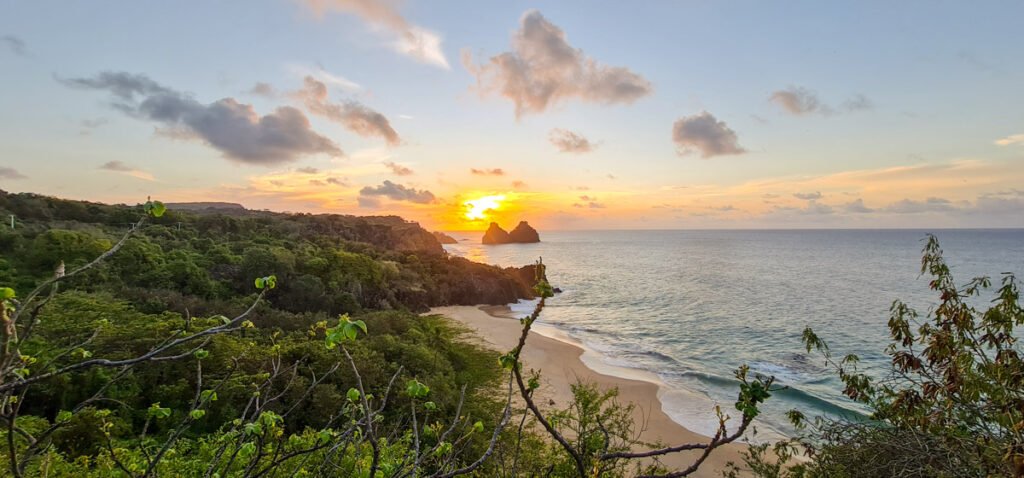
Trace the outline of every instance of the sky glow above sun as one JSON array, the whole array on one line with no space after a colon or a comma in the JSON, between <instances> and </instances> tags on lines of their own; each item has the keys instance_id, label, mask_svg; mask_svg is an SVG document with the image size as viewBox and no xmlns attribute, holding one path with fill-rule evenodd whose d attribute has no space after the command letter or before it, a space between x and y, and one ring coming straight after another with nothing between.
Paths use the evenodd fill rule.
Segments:
<instances>
[{"instance_id":1,"label":"sky glow above sun","mask_svg":"<svg viewBox=\"0 0 1024 478\"><path fill-rule=\"evenodd\" d=\"M225 201L273 211L401 216L434 230L481 230L492 221L507 227L523 219L539 229L868 228L1024 227L1024 55L1023 2L819 2L605 2L600 9L585 1L272 0L248 3L199 1L99 3L40 0L0 3L0 69L5 93L0 111L0 190L115 203L137 204L148 196L168 202Z\"/></svg>"}]
</instances>

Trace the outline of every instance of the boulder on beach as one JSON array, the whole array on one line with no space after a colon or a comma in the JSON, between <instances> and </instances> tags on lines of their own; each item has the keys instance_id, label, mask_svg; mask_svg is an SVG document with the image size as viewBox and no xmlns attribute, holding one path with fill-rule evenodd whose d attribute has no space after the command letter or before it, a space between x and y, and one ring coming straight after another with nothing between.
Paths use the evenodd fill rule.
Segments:
<instances>
[{"instance_id":1,"label":"boulder on beach","mask_svg":"<svg viewBox=\"0 0 1024 478\"><path fill-rule=\"evenodd\" d=\"M503 229L495 222L491 222L482 239L482 244L505 244L510 242L510 236L508 232Z\"/></svg>"},{"instance_id":2,"label":"boulder on beach","mask_svg":"<svg viewBox=\"0 0 1024 478\"><path fill-rule=\"evenodd\" d=\"M525 221L521 221L509 234L512 243L535 243L540 242L539 233Z\"/></svg>"}]
</instances>

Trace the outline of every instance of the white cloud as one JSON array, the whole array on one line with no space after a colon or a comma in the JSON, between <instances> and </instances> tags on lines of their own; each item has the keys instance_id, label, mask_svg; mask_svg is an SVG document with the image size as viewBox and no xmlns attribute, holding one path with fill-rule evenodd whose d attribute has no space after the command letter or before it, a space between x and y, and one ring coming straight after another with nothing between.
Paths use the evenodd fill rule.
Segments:
<instances>
[{"instance_id":1,"label":"white cloud","mask_svg":"<svg viewBox=\"0 0 1024 478\"><path fill-rule=\"evenodd\" d=\"M285 66L287 71L293 75L301 78L312 77L327 85L339 88L348 92L355 92L362 89L361 85L349 79L339 75L331 73L321 68L311 68L307 66L296 64L289 64Z\"/></svg>"},{"instance_id":2,"label":"white cloud","mask_svg":"<svg viewBox=\"0 0 1024 478\"><path fill-rule=\"evenodd\" d=\"M395 51L422 63L445 69L451 69L443 51L441 36L437 33L408 21L397 9L397 2L388 0L302 0L303 4L317 15L323 17L328 11L336 11L356 15L366 22L375 30L394 37L389 41L389 46Z\"/></svg>"},{"instance_id":3,"label":"white cloud","mask_svg":"<svg viewBox=\"0 0 1024 478\"><path fill-rule=\"evenodd\" d=\"M603 104L630 103L651 93L653 89L648 80L624 67L604 65L568 43L565 33L535 10L529 10L522 16L519 29L514 34L511 51L494 56L486 63L477 66L467 51L463 52L463 64L477 79L481 94L494 93L513 101L517 119L528 113L541 113L553 105L570 99Z\"/></svg>"}]
</instances>

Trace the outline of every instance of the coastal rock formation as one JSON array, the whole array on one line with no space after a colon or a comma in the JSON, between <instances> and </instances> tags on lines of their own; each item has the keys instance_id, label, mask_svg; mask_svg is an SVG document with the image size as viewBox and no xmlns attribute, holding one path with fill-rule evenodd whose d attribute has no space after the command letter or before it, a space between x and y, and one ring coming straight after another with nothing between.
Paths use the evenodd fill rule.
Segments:
<instances>
[{"instance_id":1,"label":"coastal rock formation","mask_svg":"<svg viewBox=\"0 0 1024 478\"><path fill-rule=\"evenodd\" d=\"M492 222L482 238L482 244L489 245L515 243L533 243L540 242L539 233L525 221L521 221L511 233L504 231L497 223Z\"/></svg>"},{"instance_id":2,"label":"coastal rock formation","mask_svg":"<svg viewBox=\"0 0 1024 478\"><path fill-rule=\"evenodd\" d=\"M503 229L495 222L491 222L482 239L482 243L486 245L493 244L505 244L511 242L509 233Z\"/></svg>"},{"instance_id":3,"label":"coastal rock formation","mask_svg":"<svg viewBox=\"0 0 1024 478\"><path fill-rule=\"evenodd\" d=\"M539 233L525 221L521 221L509 234L512 243L535 243L540 242Z\"/></svg>"},{"instance_id":4,"label":"coastal rock formation","mask_svg":"<svg viewBox=\"0 0 1024 478\"><path fill-rule=\"evenodd\" d=\"M432 233L438 241L442 244L456 244L458 241L454 238L442 232L438 231L433 231Z\"/></svg>"}]
</instances>

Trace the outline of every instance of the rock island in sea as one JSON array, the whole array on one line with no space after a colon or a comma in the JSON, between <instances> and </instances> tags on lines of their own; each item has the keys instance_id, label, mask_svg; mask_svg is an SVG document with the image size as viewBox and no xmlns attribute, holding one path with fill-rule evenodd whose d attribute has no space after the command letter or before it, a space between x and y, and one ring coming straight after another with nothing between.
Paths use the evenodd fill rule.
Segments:
<instances>
[{"instance_id":1,"label":"rock island in sea","mask_svg":"<svg viewBox=\"0 0 1024 478\"><path fill-rule=\"evenodd\" d=\"M491 222L482 239L482 243L488 245L515 243L535 243L540 242L539 233L525 221L520 221L518 225L510 232L504 230L495 222Z\"/></svg>"}]
</instances>

